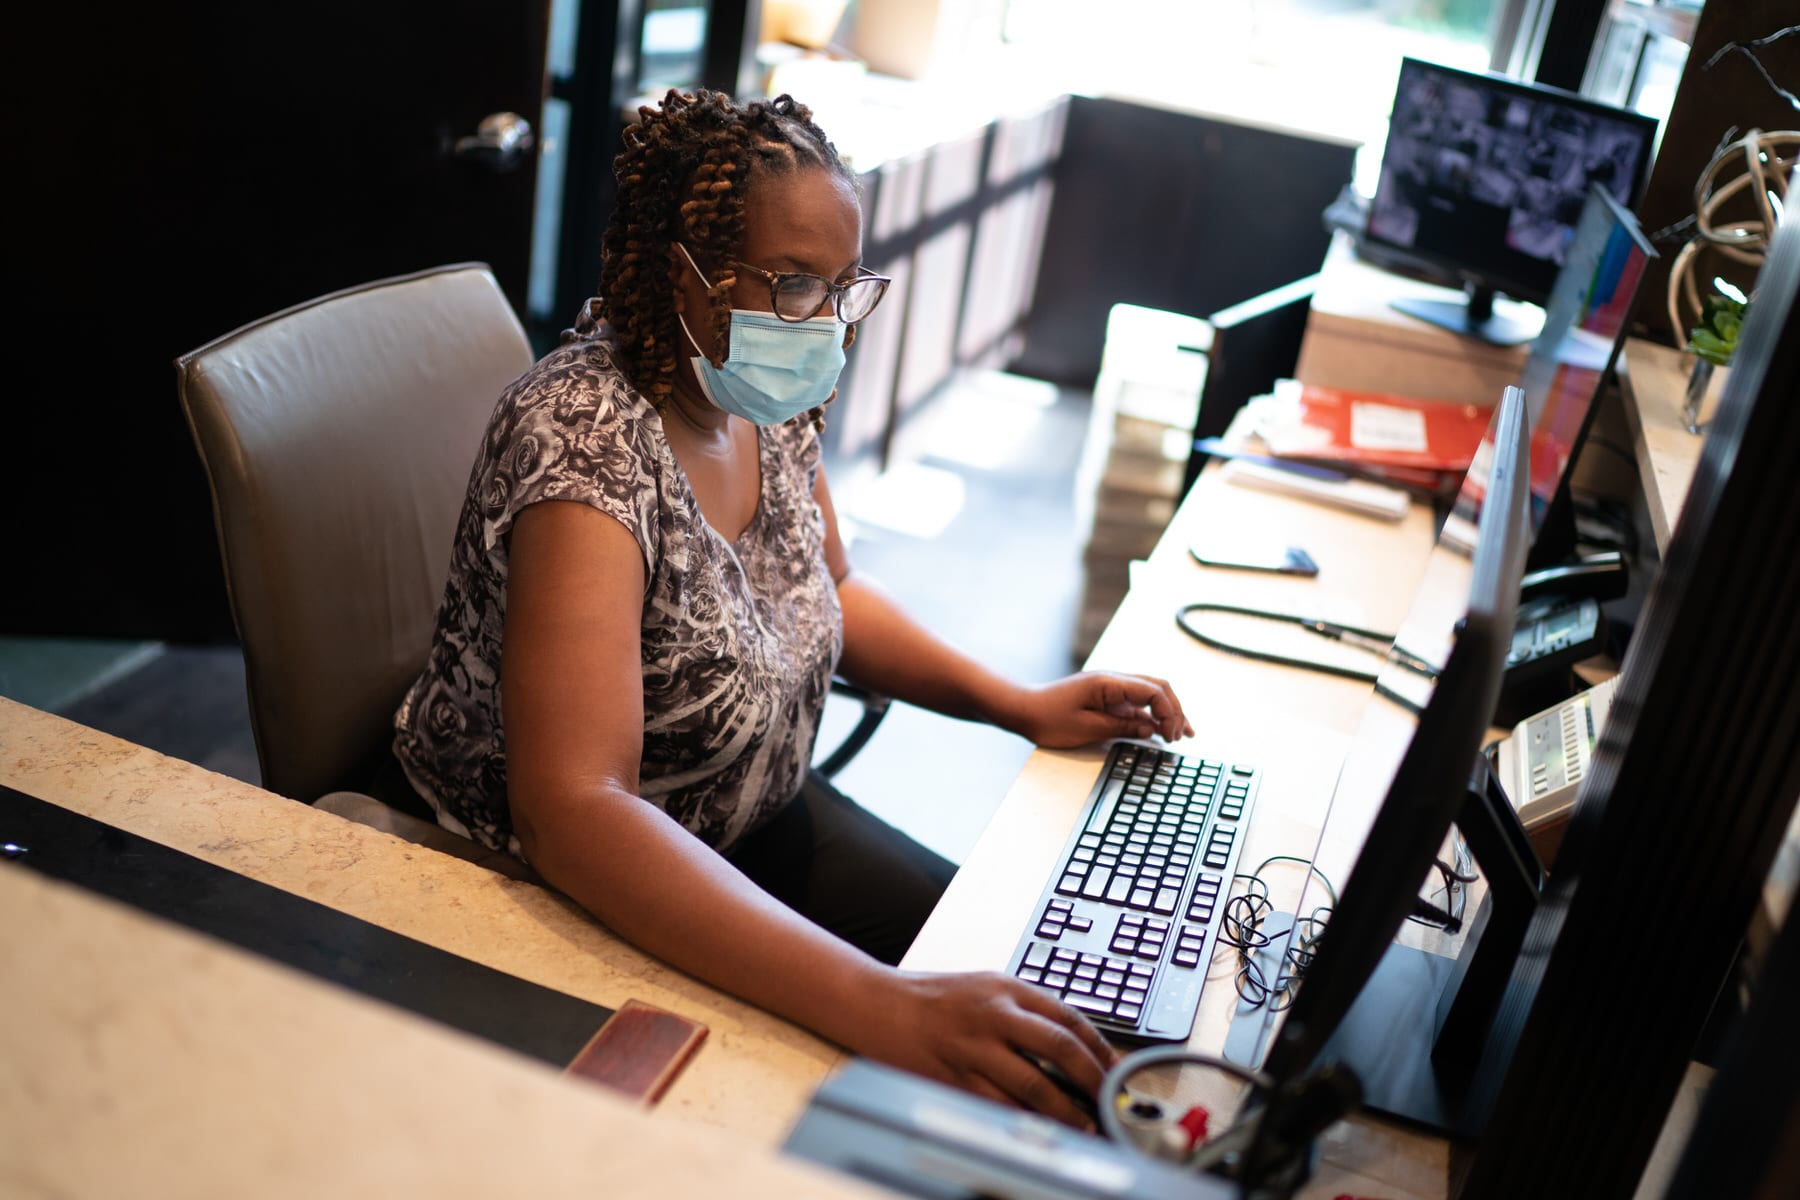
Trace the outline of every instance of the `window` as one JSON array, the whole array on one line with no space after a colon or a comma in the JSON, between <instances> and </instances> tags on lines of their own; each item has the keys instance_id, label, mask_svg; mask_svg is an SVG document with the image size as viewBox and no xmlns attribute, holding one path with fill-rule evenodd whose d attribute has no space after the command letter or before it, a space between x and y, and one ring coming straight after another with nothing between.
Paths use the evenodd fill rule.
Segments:
<instances>
[{"instance_id":1,"label":"window","mask_svg":"<svg viewBox=\"0 0 1800 1200\"><path fill-rule=\"evenodd\" d=\"M1371 191L1402 57L1411 56L1472 70L1487 70L1504 0L1143 0L1118 0L1101 7L1084 0L1009 0L1003 31L1008 43L1073 76L1064 86L1341 137L1363 143L1356 174L1360 191Z\"/></svg>"},{"instance_id":2,"label":"window","mask_svg":"<svg viewBox=\"0 0 1800 1200\"><path fill-rule=\"evenodd\" d=\"M1629 0L1616 6L1601 28L1582 89L1588 96L1658 118L1659 127L1666 123L1683 70L1701 6L1696 0Z\"/></svg>"}]
</instances>

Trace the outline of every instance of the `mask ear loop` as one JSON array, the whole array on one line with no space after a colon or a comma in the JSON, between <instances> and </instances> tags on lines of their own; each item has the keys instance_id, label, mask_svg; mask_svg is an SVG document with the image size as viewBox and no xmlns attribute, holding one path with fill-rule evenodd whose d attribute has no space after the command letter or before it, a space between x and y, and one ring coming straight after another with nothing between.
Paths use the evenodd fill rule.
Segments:
<instances>
[{"instance_id":1,"label":"mask ear loop","mask_svg":"<svg viewBox=\"0 0 1800 1200\"><path fill-rule=\"evenodd\" d=\"M684 242L678 240L671 243L679 250L690 268L709 293L714 286L693 258ZM676 314L682 331L695 351L696 356L711 361L700 347L685 320L684 314L678 310ZM729 354L729 342L721 359L721 363ZM720 363L712 363L716 368Z\"/></svg>"}]
</instances>

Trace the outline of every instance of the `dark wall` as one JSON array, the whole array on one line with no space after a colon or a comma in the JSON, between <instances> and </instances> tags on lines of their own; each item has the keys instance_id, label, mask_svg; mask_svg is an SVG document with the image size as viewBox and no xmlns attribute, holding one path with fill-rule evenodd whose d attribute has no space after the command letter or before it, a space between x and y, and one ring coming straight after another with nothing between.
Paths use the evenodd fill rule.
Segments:
<instances>
[{"instance_id":1,"label":"dark wall","mask_svg":"<svg viewBox=\"0 0 1800 1200\"><path fill-rule=\"evenodd\" d=\"M468 259L489 262L517 307L525 288L534 172L530 161L501 173L453 152L486 113L514 110L538 125L543 86L545 0L406 0L381 6L334 0L299 7L211 1L185 5L31 6L0 50L0 76L9 92L9 244L5 258L11 356L1 437L11 506L0 606L0 633L213 641L232 637L206 481L178 403L174 358L242 324L320 294L392 274Z\"/></svg>"},{"instance_id":2,"label":"dark wall","mask_svg":"<svg viewBox=\"0 0 1800 1200\"><path fill-rule=\"evenodd\" d=\"M1070 106L1040 270L1023 351L1011 366L1015 371L1076 386L1089 386L1098 372L1108 311L1119 302L1202 316L1318 270L1329 243L1321 214L1352 175L1356 145L1115 100L1075 97Z\"/></svg>"}]
</instances>

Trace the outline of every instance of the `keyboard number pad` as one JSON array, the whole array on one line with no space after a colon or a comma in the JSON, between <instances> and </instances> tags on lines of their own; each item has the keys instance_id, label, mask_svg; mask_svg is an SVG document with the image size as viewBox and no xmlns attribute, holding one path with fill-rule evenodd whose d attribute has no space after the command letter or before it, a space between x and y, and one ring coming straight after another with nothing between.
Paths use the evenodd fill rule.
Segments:
<instances>
[{"instance_id":1,"label":"keyboard number pad","mask_svg":"<svg viewBox=\"0 0 1800 1200\"><path fill-rule=\"evenodd\" d=\"M1100 1017L1135 1026L1139 1020L1154 978L1154 969L1142 963L1076 951L1034 940L1028 947L1016 975L1022 980L1055 992L1064 1002L1090 1016Z\"/></svg>"}]
</instances>

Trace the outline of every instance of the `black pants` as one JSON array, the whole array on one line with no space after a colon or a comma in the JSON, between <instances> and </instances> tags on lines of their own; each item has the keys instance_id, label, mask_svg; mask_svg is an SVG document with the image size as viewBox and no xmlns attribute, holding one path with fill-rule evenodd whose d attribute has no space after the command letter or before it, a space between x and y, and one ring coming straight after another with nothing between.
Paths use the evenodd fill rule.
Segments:
<instances>
[{"instance_id":1,"label":"black pants","mask_svg":"<svg viewBox=\"0 0 1800 1200\"><path fill-rule=\"evenodd\" d=\"M741 841L727 856L733 864L772 896L817 924L886 963L895 964L903 956L954 874L956 866L854 803L816 773L810 773L798 796L780 813ZM435 812L413 789L390 751L368 790L390 806L436 824Z\"/></svg>"},{"instance_id":2,"label":"black pants","mask_svg":"<svg viewBox=\"0 0 1800 1200\"><path fill-rule=\"evenodd\" d=\"M762 888L800 914L885 963L894 964L904 955L955 873L956 866L854 803L816 773L810 773L798 796L782 812L741 841L727 858Z\"/></svg>"}]
</instances>

